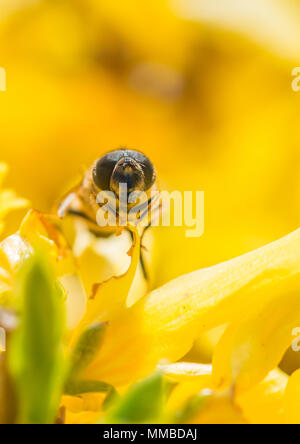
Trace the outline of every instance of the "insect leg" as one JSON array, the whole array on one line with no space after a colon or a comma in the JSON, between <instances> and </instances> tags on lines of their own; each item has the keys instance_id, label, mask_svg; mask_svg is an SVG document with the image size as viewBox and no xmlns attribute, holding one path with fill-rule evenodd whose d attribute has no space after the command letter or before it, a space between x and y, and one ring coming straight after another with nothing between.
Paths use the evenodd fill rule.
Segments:
<instances>
[{"instance_id":1,"label":"insect leg","mask_svg":"<svg viewBox=\"0 0 300 444\"><path fill-rule=\"evenodd\" d=\"M149 277L148 273L146 269L145 261L143 255L143 253L142 248L141 249L140 252L140 263L144 277L147 282L149 281ZM150 226L151 225L147 226L143 232L142 236L141 237L141 246L142 247L142 241L143 237L145 233L146 229L150 227ZM130 235L133 242L133 234L130 230Z\"/></svg>"}]
</instances>

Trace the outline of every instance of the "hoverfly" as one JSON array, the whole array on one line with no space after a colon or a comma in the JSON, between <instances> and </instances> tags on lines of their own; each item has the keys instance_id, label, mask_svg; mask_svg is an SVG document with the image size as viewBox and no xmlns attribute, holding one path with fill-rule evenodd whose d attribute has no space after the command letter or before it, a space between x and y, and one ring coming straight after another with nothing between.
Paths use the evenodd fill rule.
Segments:
<instances>
[{"instance_id":1,"label":"hoverfly","mask_svg":"<svg viewBox=\"0 0 300 444\"><path fill-rule=\"evenodd\" d=\"M98 236L106 236L119 231L124 227L124 220L128 220L124 211L128 213L133 209L134 203L128 198L135 192L143 192L146 199L136 206L137 210L134 214L138 215L139 224L142 228L141 238L151 225L151 221L155 213L159 213L159 194L156 179L156 171L151 161L142 153L138 151L123 148L109 152L94 162L85 174L81 183L68 193L59 205L58 210L58 216L62 218L67 215L72 215L79 218L85 222L89 230ZM97 222L97 212L102 209L103 202L99 202L99 193L113 193L116 204L114 210L116 210L116 226L101 227ZM125 185L126 193L126 206L125 210L121 202L120 189L120 185ZM144 262L141 253L141 264L145 278L147 278ZM108 210L114 211L108 206Z\"/></svg>"}]
</instances>

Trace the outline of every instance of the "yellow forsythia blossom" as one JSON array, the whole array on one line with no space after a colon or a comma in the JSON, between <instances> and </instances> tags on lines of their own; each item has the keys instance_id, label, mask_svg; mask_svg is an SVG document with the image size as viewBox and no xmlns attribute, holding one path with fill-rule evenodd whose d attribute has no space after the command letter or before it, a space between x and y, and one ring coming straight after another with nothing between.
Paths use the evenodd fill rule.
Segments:
<instances>
[{"instance_id":1,"label":"yellow forsythia blossom","mask_svg":"<svg viewBox=\"0 0 300 444\"><path fill-rule=\"evenodd\" d=\"M135 303L128 303L128 296L134 283L140 252L140 238L133 232L134 242L129 253L131 261L128 271L121 275L95 285L93 294L85 294L85 283L73 253L60 230L57 218L30 210L17 232L0 243L0 296L10 307L19 306L14 297L15 276L27 257L42 249L64 291L67 316L66 334L64 340L65 358L75 360L80 369L80 379L70 378L61 401L61 409L67 422L92 422L106 419L105 406L106 395L116 389L128 405L142 388L144 384L128 391L129 386L146 377L158 368L165 383L176 384L160 416L164 421L202 423L250 423L263 422L274 423L299 421L295 407L298 402L298 371L290 377L278 368L282 357L294 339L293 332L300 324L300 229L269 245L224 263L181 276L165 285L137 298ZM212 364L184 362L184 358L202 333L221 325L225 326L220 339L213 349ZM95 342L92 351L88 339L98 324L102 338ZM111 411L117 415L118 407Z\"/></svg>"}]
</instances>

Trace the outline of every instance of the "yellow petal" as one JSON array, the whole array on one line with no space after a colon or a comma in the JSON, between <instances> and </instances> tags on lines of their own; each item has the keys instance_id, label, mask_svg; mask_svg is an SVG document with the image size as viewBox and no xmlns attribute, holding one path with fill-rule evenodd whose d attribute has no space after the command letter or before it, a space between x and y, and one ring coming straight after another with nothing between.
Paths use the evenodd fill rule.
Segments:
<instances>
[{"instance_id":1,"label":"yellow petal","mask_svg":"<svg viewBox=\"0 0 300 444\"><path fill-rule=\"evenodd\" d=\"M53 264L57 273L57 276L62 276L76 271L75 263L72 252L66 240L58 228L59 223L59 219L54 216L41 213L34 210L30 210L25 217L20 227L18 234L22 240L26 242L33 248L44 248L48 253L49 259L53 259Z\"/></svg>"},{"instance_id":2,"label":"yellow petal","mask_svg":"<svg viewBox=\"0 0 300 444\"><path fill-rule=\"evenodd\" d=\"M211 379L211 366L194 363L177 363L167 366L162 366L165 372L169 370L167 377L173 380L181 381L172 391L167 403L167 410L171 418L178 416L178 412L184 411L184 406L197 395L202 395L206 398L200 406L198 411L196 410L189 419L189 423L212 424L243 424L246 422L238 405L235 405L232 395L230 391L222 392L213 392L211 389L212 384Z\"/></svg>"},{"instance_id":3,"label":"yellow petal","mask_svg":"<svg viewBox=\"0 0 300 444\"><path fill-rule=\"evenodd\" d=\"M165 376L174 381L179 381L177 382L185 381L189 381L193 380L194 381L198 380L198 379L202 381L206 379L210 382L207 386L211 385L212 366L208 364L202 364L186 362L177 362L177 363L166 365L159 365L159 369L163 372ZM204 378L205 375L208 378Z\"/></svg>"},{"instance_id":4,"label":"yellow petal","mask_svg":"<svg viewBox=\"0 0 300 444\"><path fill-rule=\"evenodd\" d=\"M237 394L245 392L264 379L269 372L278 365L287 349L294 339L293 330L300 325L300 276L295 275L269 288L273 290L269 294L264 291L256 293L260 300L251 308L246 308L240 314L240 319L228 327L216 348L213 359L213 382L217 388L225 389L233 383Z\"/></svg>"},{"instance_id":5,"label":"yellow petal","mask_svg":"<svg viewBox=\"0 0 300 444\"><path fill-rule=\"evenodd\" d=\"M271 300L274 291L280 283L281 295L286 285L289 290L293 289L291 278L300 271L300 229L289 235L260 249L219 265L182 276L155 290L110 323L103 346L96 360L89 369L89 377L97 378L100 374L101 379L112 383L125 384L132 378L140 377L154 369L161 359L166 359L170 362L175 362L185 355L201 332L240 318L243 312L255 308L263 294L263 301ZM280 340L279 355L285 346L286 338ZM297 306L297 297L292 293L291 299ZM272 367L276 367L277 356Z\"/></svg>"},{"instance_id":6,"label":"yellow petal","mask_svg":"<svg viewBox=\"0 0 300 444\"><path fill-rule=\"evenodd\" d=\"M5 190L0 192L0 217L4 217L5 216L11 211L15 209L25 208L29 205L29 201L25 199L18 197L17 196L15 192L11 190Z\"/></svg>"},{"instance_id":7,"label":"yellow petal","mask_svg":"<svg viewBox=\"0 0 300 444\"><path fill-rule=\"evenodd\" d=\"M65 424L94 424L98 420L101 413L102 409L103 402L107 394L99 393L89 393L78 396L73 396L63 395L61 402L61 407L65 408Z\"/></svg>"},{"instance_id":8,"label":"yellow petal","mask_svg":"<svg viewBox=\"0 0 300 444\"><path fill-rule=\"evenodd\" d=\"M179 409L193 396L205 389L211 389L212 385L211 375L212 373L212 366L195 363L180 362L172 364L160 366L166 378L174 382L178 382L179 383L172 391L167 404L168 411L174 412Z\"/></svg>"},{"instance_id":9,"label":"yellow petal","mask_svg":"<svg viewBox=\"0 0 300 444\"><path fill-rule=\"evenodd\" d=\"M287 375L278 369L271 371L268 375L262 382L254 387L246 393L236 398L236 402L242 410L243 414L247 421L253 424L281 424L284 420L283 413L285 389L289 379Z\"/></svg>"},{"instance_id":10,"label":"yellow petal","mask_svg":"<svg viewBox=\"0 0 300 444\"><path fill-rule=\"evenodd\" d=\"M89 411L94 412L100 412L102 409L103 400L104 400L107 394L105 393L89 393L87 394L83 394L79 396L74 396L64 395L62 398L61 405L67 408L70 412L75 413L79 413L85 411L85 412Z\"/></svg>"},{"instance_id":11,"label":"yellow petal","mask_svg":"<svg viewBox=\"0 0 300 444\"><path fill-rule=\"evenodd\" d=\"M299 408L300 396L300 370L296 370L290 377L286 389L284 396L284 417L285 423L290 424L300 424L300 412Z\"/></svg>"},{"instance_id":12,"label":"yellow petal","mask_svg":"<svg viewBox=\"0 0 300 444\"><path fill-rule=\"evenodd\" d=\"M282 423L284 419L284 402L285 390L289 379L287 375L278 369L275 369L260 383L243 395L230 399L230 392L211 392L215 399L212 405L218 410L227 404L230 413L237 419L243 417L246 422L254 424ZM161 366L169 380L181 382L173 390L169 398L167 407L169 411L178 411L193 396L205 389L212 389L211 371L211 366L194 363L186 363L182 362L168 365ZM209 422L214 417L216 419L219 415L218 411L214 412L211 406L207 405L208 411L199 412L197 422ZM227 412L224 417L220 418L220 422L230 419ZM221 401L215 401L221 397ZM297 401L295 398L294 407Z\"/></svg>"},{"instance_id":13,"label":"yellow petal","mask_svg":"<svg viewBox=\"0 0 300 444\"><path fill-rule=\"evenodd\" d=\"M77 325L85 310L86 300L84 289L77 271L72 253L66 241L63 236L55 225L56 219L33 210L30 210L24 219L17 234L11 236L2 241L0 245L0 298L5 296L6 293L12 289L15 274L24 260L33 253L34 249L43 249L47 252L48 260L51 261L57 277L61 281L66 293L66 316L67 326L70 330Z\"/></svg>"},{"instance_id":14,"label":"yellow petal","mask_svg":"<svg viewBox=\"0 0 300 444\"><path fill-rule=\"evenodd\" d=\"M210 390L211 384L208 377L204 377L202 378L198 378L194 380L190 380L184 381L177 385L172 391L167 403L167 410L173 413L181 409L184 404L195 395L205 390Z\"/></svg>"},{"instance_id":15,"label":"yellow petal","mask_svg":"<svg viewBox=\"0 0 300 444\"><path fill-rule=\"evenodd\" d=\"M71 330L77 325L85 310L86 304L86 295L76 265L72 252L65 238L58 228L61 221L54 216L41 213L34 210L30 210L24 219L20 227L18 234L22 241L28 243L31 249L42 248L48 253L48 261L52 260L54 270L66 292L66 318L67 328ZM30 252L27 249L27 254Z\"/></svg>"},{"instance_id":16,"label":"yellow petal","mask_svg":"<svg viewBox=\"0 0 300 444\"><path fill-rule=\"evenodd\" d=\"M111 321L126 309L126 301L135 276L140 256L140 239L136 232L133 232L134 236L133 244L130 253L132 257L130 266L126 273L120 276L114 277L103 283L95 285L94 293L88 300L85 314L74 332L72 338L72 344L74 344L82 331L88 326L95 322L100 322Z\"/></svg>"},{"instance_id":17,"label":"yellow petal","mask_svg":"<svg viewBox=\"0 0 300 444\"><path fill-rule=\"evenodd\" d=\"M85 411L75 414L68 410L66 412L65 420L65 424L95 424L99 418L99 412L87 411Z\"/></svg>"},{"instance_id":18,"label":"yellow petal","mask_svg":"<svg viewBox=\"0 0 300 444\"><path fill-rule=\"evenodd\" d=\"M215 394L205 406L193 419L190 423L197 424L248 424L243 416L242 412L237 405L235 405L230 395L230 394L226 393L221 395Z\"/></svg>"}]
</instances>

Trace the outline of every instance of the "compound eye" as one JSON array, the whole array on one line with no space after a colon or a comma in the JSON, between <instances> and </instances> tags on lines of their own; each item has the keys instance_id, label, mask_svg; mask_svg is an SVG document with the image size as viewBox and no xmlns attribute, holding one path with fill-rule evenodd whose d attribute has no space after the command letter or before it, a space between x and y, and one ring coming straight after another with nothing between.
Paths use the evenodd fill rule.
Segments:
<instances>
[{"instance_id":1,"label":"compound eye","mask_svg":"<svg viewBox=\"0 0 300 444\"><path fill-rule=\"evenodd\" d=\"M143 170L145 179L145 190L147 190L152 187L155 182L156 178L156 172L154 167L151 161L146 157L145 158L141 164L140 164Z\"/></svg>"},{"instance_id":2,"label":"compound eye","mask_svg":"<svg viewBox=\"0 0 300 444\"><path fill-rule=\"evenodd\" d=\"M130 150L126 151L130 157L131 157L139 164L143 171L144 175L144 191L146 191L152 187L156 180L156 172L154 167L151 161L142 153L138 151Z\"/></svg>"},{"instance_id":3,"label":"compound eye","mask_svg":"<svg viewBox=\"0 0 300 444\"><path fill-rule=\"evenodd\" d=\"M94 182L98 188L105 191L110 189L110 180L115 166L118 161L121 157L122 153L117 152L113 152L105 155L97 161L94 167L93 172L93 178Z\"/></svg>"},{"instance_id":4,"label":"compound eye","mask_svg":"<svg viewBox=\"0 0 300 444\"><path fill-rule=\"evenodd\" d=\"M111 180L113 172L116 166L120 159L132 159L137 162L143 171L144 177L144 183L143 190L145 191L152 187L156 179L156 174L155 169L153 165L149 159L143 154L137 151L131 150L122 149L120 150L116 150L106 154L97 161L94 166L93 171L93 178L94 182L99 189L104 190L110 190L111 184Z\"/></svg>"}]
</instances>

